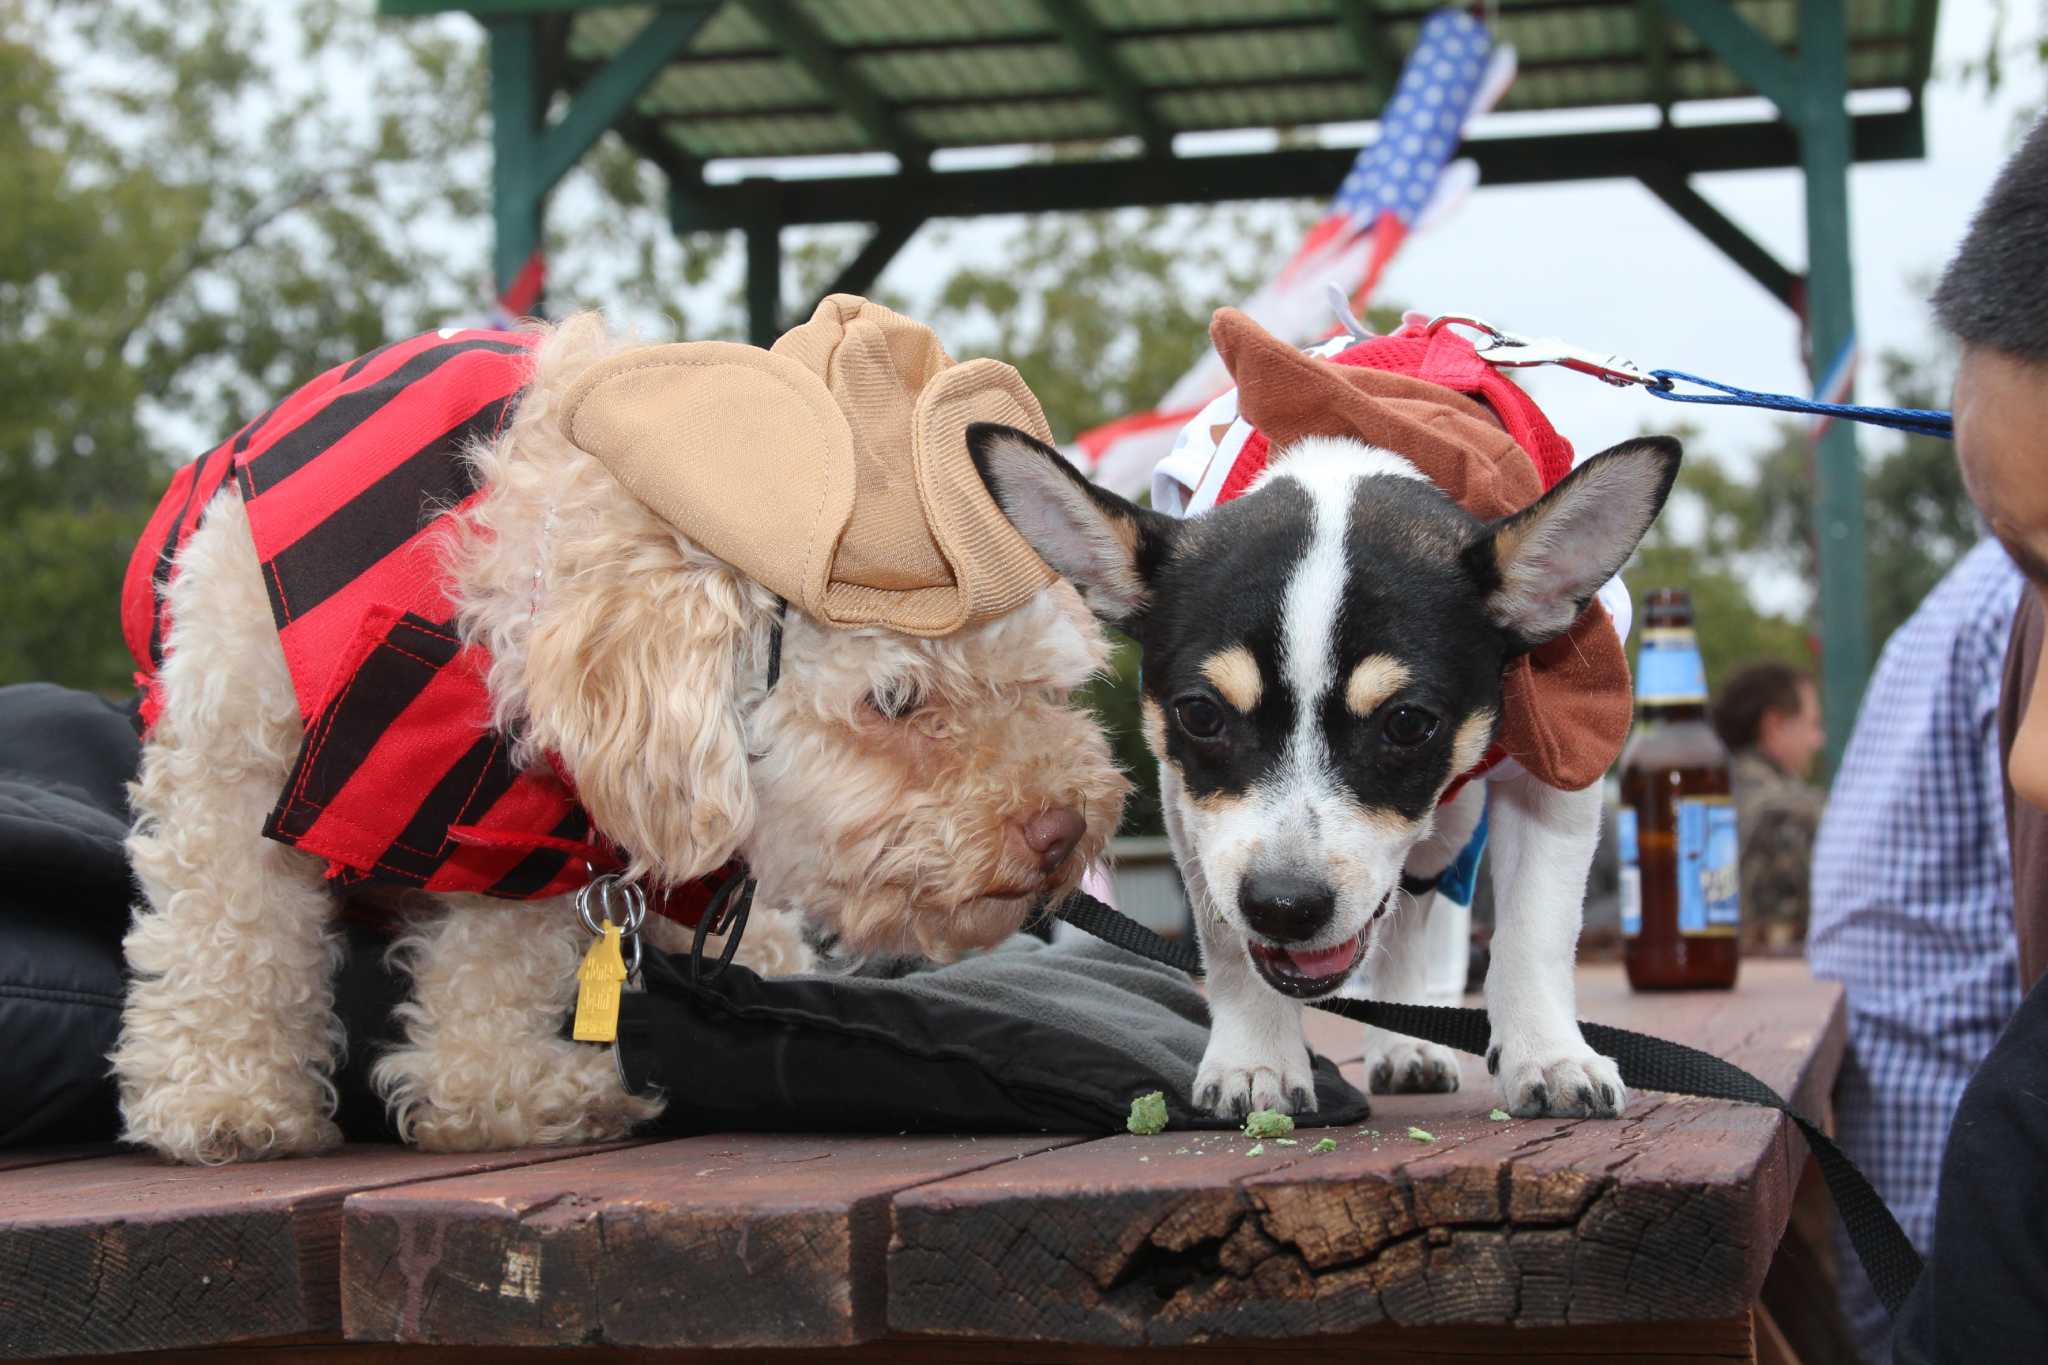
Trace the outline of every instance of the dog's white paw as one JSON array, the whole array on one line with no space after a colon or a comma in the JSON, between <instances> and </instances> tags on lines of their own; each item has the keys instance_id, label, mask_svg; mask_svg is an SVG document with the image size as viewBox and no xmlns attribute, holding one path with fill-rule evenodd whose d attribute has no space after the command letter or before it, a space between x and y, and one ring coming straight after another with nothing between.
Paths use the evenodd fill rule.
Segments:
<instances>
[{"instance_id":1,"label":"dog's white paw","mask_svg":"<svg viewBox=\"0 0 2048 1365\"><path fill-rule=\"evenodd\" d=\"M1194 1106L1221 1118L1242 1118L1254 1110L1271 1110L1289 1114L1314 1112L1317 1106L1307 1049L1258 1050L1213 1034L1195 1079Z\"/></svg>"},{"instance_id":2,"label":"dog's white paw","mask_svg":"<svg viewBox=\"0 0 2048 1365\"><path fill-rule=\"evenodd\" d=\"M281 1088L289 1093L267 1092L259 1086L240 1088L208 1080L162 1081L143 1086L123 1085L124 1140L142 1145L175 1162L193 1165L214 1165L317 1153L340 1144L342 1134L326 1112L326 1094L310 1076Z\"/></svg>"},{"instance_id":3,"label":"dog's white paw","mask_svg":"<svg viewBox=\"0 0 2048 1365\"><path fill-rule=\"evenodd\" d=\"M625 1090L610 1050L556 1039L511 1049L497 1059L479 1058L475 1067L458 1066L459 1057L431 1049L404 1049L388 1055L378 1064L377 1083L391 1106L402 1138L426 1151L453 1152L503 1150L542 1145L573 1145L618 1139L662 1113L666 1101L658 1096L633 1096Z\"/></svg>"},{"instance_id":4,"label":"dog's white paw","mask_svg":"<svg viewBox=\"0 0 2048 1365\"><path fill-rule=\"evenodd\" d=\"M1488 1052L1487 1066L1496 1076L1504 1107L1516 1117L1617 1117L1629 1100L1615 1064L1575 1037L1565 1042L1496 1045Z\"/></svg>"},{"instance_id":5,"label":"dog's white paw","mask_svg":"<svg viewBox=\"0 0 2048 1365\"><path fill-rule=\"evenodd\" d=\"M1396 1093L1444 1093L1456 1091L1460 1086L1460 1069L1455 1053L1438 1045L1374 1030L1368 1037L1364 1060L1370 1091L1377 1094Z\"/></svg>"}]
</instances>

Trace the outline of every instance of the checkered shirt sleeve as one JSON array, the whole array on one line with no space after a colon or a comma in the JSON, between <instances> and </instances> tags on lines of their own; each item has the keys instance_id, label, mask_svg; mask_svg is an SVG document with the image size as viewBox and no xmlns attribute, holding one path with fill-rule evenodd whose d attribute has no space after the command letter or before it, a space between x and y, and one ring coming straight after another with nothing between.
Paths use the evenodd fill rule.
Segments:
<instances>
[{"instance_id":1,"label":"checkered shirt sleeve","mask_svg":"<svg viewBox=\"0 0 2048 1365\"><path fill-rule=\"evenodd\" d=\"M1965 1084L2021 1000L1997 723L2003 656L2023 581L1999 545L1987 539L1961 560L1887 643L1864 698L1817 837L1812 868L1812 908L1807 954L1815 976L1844 982L1848 1009L1848 1053L1836 1095L1840 1139L1924 1254L1931 1238L1939 1166L1947 1131ZM1844 1304L1862 1340L1883 1341L1883 1313L1849 1257L1844 1268Z\"/></svg>"}]
</instances>

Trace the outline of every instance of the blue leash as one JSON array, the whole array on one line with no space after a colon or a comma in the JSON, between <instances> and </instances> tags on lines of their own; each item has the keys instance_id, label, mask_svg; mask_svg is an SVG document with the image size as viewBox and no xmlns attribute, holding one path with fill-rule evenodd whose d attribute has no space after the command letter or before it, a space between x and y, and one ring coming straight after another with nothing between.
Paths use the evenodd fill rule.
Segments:
<instances>
[{"instance_id":1,"label":"blue leash","mask_svg":"<svg viewBox=\"0 0 2048 1365\"><path fill-rule=\"evenodd\" d=\"M1745 406L1796 414L1823 415L1911 433L1946 439L1953 438L1951 414L1946 411L1830 403L1784 395L1747 390L1679 371L1660 369L1649 373L1655 382L1644 386L1652 396L1672 402L1729 406ZM1676 380L1718 391L1714 394L1678 393L1672 386Z\"/></svg>"},{"instance_id":2,"label":"blue leash","mask_svg":"<svg viewBox=\"0 0 2048 1365\"><path fill-rule=\"evenodd\" d=\"M1530 339L1510 334L1469 315L1440 315L1427 323L1426 334L1453 325L1482 333L1475 349L1480 358L1501 369L1555 364L1621 387L1640 386L1655 397L1672 402L1757 408L1794 414L1824 416L1944 439L1953 439L1951 414L1945 411L1829 403L1807 398L1748 390L1672 369L1645 371L1619 356L1599 354L1555 339ZM1679 381L1716 391L1709 394L1677 392L1675 386Z\"/></svg>"}]
</instances>

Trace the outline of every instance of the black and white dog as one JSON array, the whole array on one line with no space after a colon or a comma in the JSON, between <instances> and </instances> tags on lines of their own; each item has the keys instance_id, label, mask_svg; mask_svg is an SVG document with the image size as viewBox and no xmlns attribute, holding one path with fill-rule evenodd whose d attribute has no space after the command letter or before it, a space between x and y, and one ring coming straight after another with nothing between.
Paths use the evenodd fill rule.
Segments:
<instances>
[{"instance_id":1,"label":"black and white dog","mask_svg":"<svg viewBox=\"0 0 2048 1365\"><path fill-rule=\"evenodd\" d=\"M1166 824L1195 912L1214 1020L1195 1086L1197 1103L1220 1115L1314 1108L1302 1003L1336 993L1362 965L1375 999L1422 1000L1425 897L1403 905L1402 873L1432 877L1458 855L1477 825L1485 795L1475 782L1439 808L1439 797L1489 749L1502 711L1502 670L1519 655L1565 633L1629 557L1663 505L1679 467L1679 443L1664 437L1633 440L1588 459L1525 511L1489 523L1470 516L1400 455L1348 437L1309 437L1275 449L1268 469L1247 493L1187 522L1136 506L1090 483L1053 450L1015 429L983 425L969 430L976 465L1007 515L1050 565L1078 586L1096 614L1142 646L1144 726L1160 769ZM1584 892L1602 813L1599 787L1562 791L1526 774L1492 784L1491 848L1497 916L1486 995L1501 1102L1516 1115L1618 1115L1627 1100L1616 1066L1586 1045L1576 1022L1573 970ZM1367 1040L1374 1089L1455 1090L1459 1069L1448 1050L1388 1035Z\"/></svg>"}]
</instances>

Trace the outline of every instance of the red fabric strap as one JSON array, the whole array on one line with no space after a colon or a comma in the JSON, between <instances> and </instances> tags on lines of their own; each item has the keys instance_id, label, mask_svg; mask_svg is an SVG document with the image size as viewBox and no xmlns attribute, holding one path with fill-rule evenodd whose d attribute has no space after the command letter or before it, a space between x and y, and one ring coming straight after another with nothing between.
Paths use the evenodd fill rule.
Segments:
<instances>
[{"instance_id":1,"label":"red fabric strap","mask_svg":"<svg viewBox=\"0 0 2048 1365\"><path fill-rule=\"evenodd\" d=\"M498 831L471 825L451 825L447 831L449 838L458 844L511 852L529 852L546 848L583 861L594 874L617 872L625 862L616 848L595 842L570 840L517 831ZM647 889L649 911L694 929L717 892L731 876L742 874L745 865L736 859L710 875L685 884Z\"/></svg>"},{"instance_id":2,"label":"red fabric strap","mask_svg":"<svg viewBox=\"0 0 2048 1365\"><path fill-rule=\"evenodd\" d=\"M1412 324L1391 335L1366 339L1329 358L1329 363L1375 369L1422 379L1481 400L1523 451L1529 455L1546 490L1560 482L1573 466L1574 452L1569 442L1558 433L1531 397L1514 381L1479 357L1471 340L1445 327L1431 336ZM1252 433L1218 494L1217 503L1229 501L1247 491L1269 464L1269 441L1261 431Z\"/></svg>"}]
</instances>

